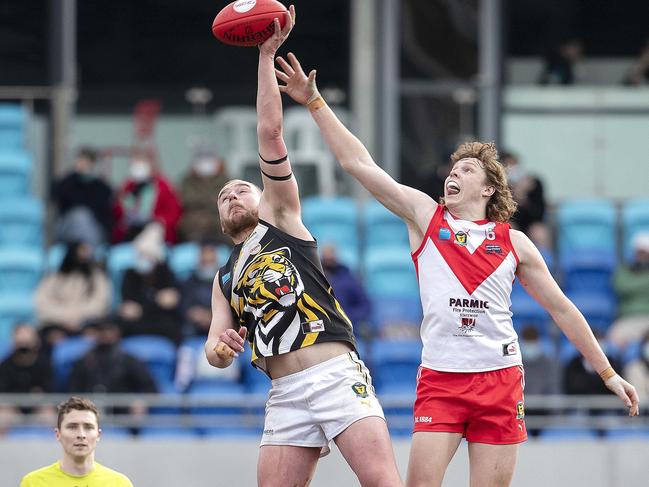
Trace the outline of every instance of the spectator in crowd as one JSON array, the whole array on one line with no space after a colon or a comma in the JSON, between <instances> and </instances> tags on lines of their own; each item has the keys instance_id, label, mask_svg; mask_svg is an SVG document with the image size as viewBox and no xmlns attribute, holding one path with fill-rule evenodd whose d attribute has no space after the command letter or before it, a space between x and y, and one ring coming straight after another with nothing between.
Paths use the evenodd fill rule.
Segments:
<instances>
[{"instance_id":1,"label":"spectator in crowd","mask_svg":"<svg viewBox=\"0 0 649 487\"><path fill-rule=\"evenodd\" d=\"M645 401L649 400L649 333L646 333L640 343L640 352L639 357L629 363L625 368L625 375L631 380L633 380L636 385L640 401Z\"/></svg>"},{"instance_id":2,"label":"spectator in crowd","mask_svg":"<svg viewBox=\"0 0 649 487\"><path fill-rule=\"evenodd\" d=\"M214 197L229 179L225 172L224 162L215 153L202 149L195 154L189 171L182 180L180 193L183 209L183 214L179 226L179 232L182 240L191 241L201 241L207 239L215 240L219 243L230 244L230 240L222 232L219 220L214 215L214 208L216 203Z\"/></svg>"},{"instance_id":3,"label":"spectator in crowd","mask_svg":"<svg viewBox=\"0 0 649 487\"><path fill-rule=\"evenodd\" d=\"M362 331L367 325L370 319L371 308L371 304L361 280L351 272L351 270L339 260L336 247L332 244L324 244L321 249L321 261L325 275L333 290L336 298L352 323Z\"/></svg>"},{"instance_id":4,"label":"spectator in crowd","mask_svg":"<svg viewBox=\"0 0 649 487\"><path fill-rule=\"evenodd\" d=\"M541 254L551 272L553 271L555 259L551 235L549 227L543 222L535 222L530 225L528 229L528 236L535 245Z\"/></svg>"},{"instance_id":5,"label":"spectator in crowd","mask_svg":"<svg viewBox=\"0 0 649 487\"><path fill-rule=\"evenodd\" d=\"M548 54L545 60L545 65L539 81L541 85L570 85L575 84L576 80L575 71L575 64L581 59L583 52L583 45L580 39L572 37L564 40Z\"/></svg>"},{"instance_id":6,"label":"spectator in crowd","mask_svg":"<svg viewBox=\"0 0 649 487\"><path fill-rule=\"evenodd\" d=\"M649 83L649 38L647 38L639 57L638 58L631 67L624 79L624 84L635 86L645 85Z\"/></svg>"},{"instance_id":7,"label":"spectator in crowd","mask_svg":"<svg viewBox=\"0 0 649 487\"><path fill-rule=\"evenodd\" d=\"M564 370L564 393L578 395L606 395L610 393L601 379L599 375L581 355L578 354L569 361ZM600 332L593 330L594 334L611 365L615 370L619 370L621 365L618 359L609 352L610 347L604 343Z\"/></svg>"},{"instance_id":8,"label":"spectator in crowd","mask_svg":"<svg viewBox=\"0 0 649 487\"><path fill-rule=\"evenodd\" d=\"M111 284L105 273L93 260L93 249L89 244L77 242L70 244L58 271L46 275L40 282L35 292L35 307L37 317L42 327L42 333L48 346L52 344L54 336L77 334L85 321L95 319L107 313L111 302Z\"/></svg>"},{"instance_id":9,"label":"spectator in crowd","mask_svg":"<svg viewBox=\"0 0 649 487\"><path fill-rule=\"evenodd\" d=\"M112 206L113 190L97 173L98 155L94 148L84 147L78 150L73 168L68 174L53 183L51 192L52 198L58 208L59 214L57 225L57 239L64 242L83 241L96 246L106 241L111 232L113 223Z\"/></svg>"},{"instance_id":10,"label":"spectator in crowd","mask_svg":"<svg viewBox=\"0 0 649 487\"><path fill-rule=\"evenodd\" d=\"M525 369L525 393L534 395L537 394L556 394L560 393L561 387L561 371L555 357L549 355L544 348L540 338L539 331L535 326L527 325L522 328L521 333L520 345Z\"/></svg>"},{"instance_id":11,"label":"spectator in crowd","mask_svg":"<svg viewBox=\"0 0 649 487\"><path fill-rule=\"evenodd\" d=\"M175 277L164 259L164 252L163 229L160 223L153 223L148 225L134 241L134 245L137 255L135 267L127 270L124 276L121 291L122 303L119 310L119 316L123 330L125 336L145 334L153 334L165 336L178 343L181 337L180 317L179 313L180 295Z\"/></svg>"},{"instance_id":12,"label":"spectator in crowd","mask_svg":"<svg viewBox=\"0 0 649 487\"><path fill-rule=\"evenodd\" d=\"M73 365L69 380L68 389L72 392L107 393L151 393L158 392L155 383L146 365L136 358L121 350L119 345L121 338L120 329L116 320L109 316L88 325L93 331L95 338L95 346Z\"/></svg>"},{"instance_id":13,"label":"spectator in crowd","mask_svg":"<svg viewBox=\"0 0 649 487\"><path fill-rule=\"evenodd\" d=\"M35 328L27 323L19 323L14 328L12 334L12 351L8 357L0 363L0 393L48 393L53 391L52 368L47 356L42 353L40 338Z\"/></svg>"},{"instance_id":14,"label":"spectator in crowd","mask_svg":"<svg viewBox=\"0 0 649 487\"><path fill-rule=\"evenodd\" d=\"M219 269L219 257L216 242L206 241L201 244L199 260L197 269L182 286L182 295L183 331L185 336L197 336L206 337L210 326L212 317L211 310L212 288L214 278Z\"/></svg>"},{"instance_id":15,"label":"spectator in crowd","mask_svg":"<svg viewBox=\"0 0 649 487\"><path fill-rule=\"evenodd\" d=\"M637 233L633 240L634 261L630 266L622 265L615 272L613 284L618 300L618 310L619 316L609 330L609 339L618 346L623 348L633 341L639 340L645 333L649 332L649 233Z\"/></svg>"},{"instance_id":16,"label":"spectator in crowd","mask_svg":"<svg viewBox=\"0 0 649 487\"><path fill-rule=\"evenodd\" d=\"M124 183L118 195L114 210L116 220L113 235L113 242L130 241L150 222L157 221L163 225L165 232L165 240L169 243L176 243L177 224L181 216L181 207L179 199L172 186L163 175L155 161L153 154L149 151L137 150L132 155L129 171L129 177Z\"/></svg>"},{"instance_id":17,"label":"spectator in crowd","mask_svg":"<svg viewBox=\"0 0 649 487\"><path fill-rule=\"evenodd\" d=\"M517 209L511 220L518 229L527 234L531 225L544 220L546 208L543 185L540 179L527 173L525 169L521 166L518 157L512 153L505 152L501 156L501 161L507 171L507 179L515 201L518 205Z\"/></svg>"}]
</instances>

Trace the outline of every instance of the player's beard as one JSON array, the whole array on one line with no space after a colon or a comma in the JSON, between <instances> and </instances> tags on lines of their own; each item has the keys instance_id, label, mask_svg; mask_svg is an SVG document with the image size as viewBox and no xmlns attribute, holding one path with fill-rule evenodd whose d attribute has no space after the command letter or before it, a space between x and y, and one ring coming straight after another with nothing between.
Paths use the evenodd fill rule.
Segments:
<instances>
[{"instance_id":1,"label":"player's beard","mask_svg":"<svg viewBox=\"0 0 649 487\"><path fill-rule=\"evenodd\" d=\"M221 223L224 233L231 237L235 237L248 229L253 228L258 224L258 212L256 208L252 209L248 209L244 212L236 214L233 218L228 219L222 218Z\"/></svg>"}]
</instances>

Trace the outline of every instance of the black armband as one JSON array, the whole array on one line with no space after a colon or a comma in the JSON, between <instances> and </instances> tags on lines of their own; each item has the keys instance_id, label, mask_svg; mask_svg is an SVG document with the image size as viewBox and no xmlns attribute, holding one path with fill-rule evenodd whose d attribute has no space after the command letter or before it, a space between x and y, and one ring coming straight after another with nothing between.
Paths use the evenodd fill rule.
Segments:
<instances>
[{"instance_id":1,"label":"black armband","mask_svg":"<svg viewBox=\"0 0 649 487\"><path fill-rule=\"evenodd\" d=\"M293 175L292 172L285 176L273 176L268 174L262 170L260 170L263 175L269 179L276 181L285 181L291 179L292 175Z\"/></svg>"},{"instance_id":2,"label":"black armband","mask_svg":"<svg viewBox=\"0 0 649 487\"><path fill-rule=\"evenodd\" d=\"M262 157L260 153L259 155L260 159L265 163L273 165L275 164L279 164L285 162L288 158L288 154L281 158L274 160L267 160Z\"/></svg>"}]
</instances>

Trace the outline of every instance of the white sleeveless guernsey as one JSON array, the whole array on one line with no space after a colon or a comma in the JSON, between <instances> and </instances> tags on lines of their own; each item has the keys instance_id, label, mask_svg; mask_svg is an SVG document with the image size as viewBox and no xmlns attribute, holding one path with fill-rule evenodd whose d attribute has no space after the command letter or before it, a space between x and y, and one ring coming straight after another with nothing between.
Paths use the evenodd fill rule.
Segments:
<instances>
[{"instance_id":1,"label":"white sleeveless guernsey","mask_svg":"<svg viewBox=\"0 0 649 487\"><path fill-rule=\"evenodd\" d=\"M485 220L478 222L456 220L443 205L439 205L432 218L421 245L412 255L417 273L424 316L421 328L421 336L423 344L422 365L432 370L452 372L476 372L494 370L522 364L517 335L513 327L511 316L511 292L518 260L509 236L509 225Z\"/></svg>"}]
</instances>

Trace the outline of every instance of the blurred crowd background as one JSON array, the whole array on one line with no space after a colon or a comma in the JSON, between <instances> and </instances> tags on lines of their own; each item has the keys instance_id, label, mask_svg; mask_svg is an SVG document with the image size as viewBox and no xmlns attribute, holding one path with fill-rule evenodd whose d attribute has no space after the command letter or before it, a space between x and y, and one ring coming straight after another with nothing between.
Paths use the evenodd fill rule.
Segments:
<instances>
[{"instance_id":1,"label":"blurred crowd background","mask_svg":"<svg viewBox=\"0 0 649 487\"><path fill-rule=\"evenodd\" d=\"M211 19L223 5L198 0L82 1L27 2L7 1L0 9L0 327L0 435L11 437L49 434L54 402L39 393L98 393L112 418L114 434L257 434L263 419L263 397L270 383L243 358L224 371L209 367L202 348L211 319L210 300L213 276L229 255L231 241L221 232L214 198L228 178L242 177L258 183L255 110L256 50L221 46L210 34ZM326 2L296 2L298 23L287 44L308 67L316 67L324 96L342 118L369 145L380 164L400 180L438 198L449 170L448 157L458 142L471 138L496 139L519 209L511 224L529 235L563 289L585 315L615 368L636 386L644 405L649 399L649 168L644 142L649 126L649 5L641 1L587 2L384 0L376 2L333 0ZM304 109L286 103L284 133L301 189L303 220L319 242L324 270L355 329L362 357L369 364L395 434L409 434L420 346L418 331L421 311L405 226L342 174ZM567 434L581 436L649 435L646 411L634 429L623 423L617 403L592 401L578 409L567 395L607 396L608 391L539 305L516 282L511 305L526 368L526 394L536 397L530 408L533 435ZM182 423L193 414L227 418L223 421ZM187 398L211 398L210 407L188 406ZM155 414L173 419L157 425L149 420ZM496 48L484 51L486 39Z\"/></svg>"}]
</instances>

